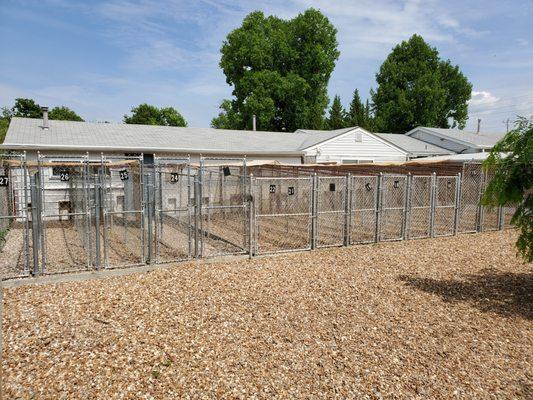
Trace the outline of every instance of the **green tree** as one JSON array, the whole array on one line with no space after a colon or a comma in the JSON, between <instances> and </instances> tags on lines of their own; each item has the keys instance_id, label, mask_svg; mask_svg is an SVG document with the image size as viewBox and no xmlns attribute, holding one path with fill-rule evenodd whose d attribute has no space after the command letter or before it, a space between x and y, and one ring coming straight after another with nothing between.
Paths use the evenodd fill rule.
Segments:
<instances>
[{"instance_id":1,"label":"green tree","mask_svg":"<svg viewBox=\"0 0 533 400\"><path fill-rule=\"evenodd\" d=\"M12 107L11 112L12 116L16 117L37 118L42 118L42 112L40 106L33 99L19 98L15 98L15 105Z\"/></svg>"},{"instance_id":2,"label":"green tree","mask_svg":"<svg viewBox=\"0 0 533 400\"><path fill-rule=\"evenodd\" d=\"M3 143L5 136L7 132L12 115L12 111L8 108L6 107L2 107L2 109L0 119L0 143Z\"/></svg>"},{"instance_id":3,"label":"green tree","mask_svg":"<svg viewBox=\"0 0 533 400\"><path fill-rule=\"evenodd\" d=\"M317 10L309 9L290 20L285 20L272 16L265 17L263 13L258 11L250 13L243 21L242 26L231 32L222 45L220 65L226 77L226 82L233 87L233 100L222 102L221 113L212 120L212 126L235 129L250 129L252 125L252 115L256 115L259 130L292 131L298 128L321 128L324 120L324 111L328 104L327 85L339 54L337 50L336 30L326 17Z\"/></svg>"},{"instance_id":4,"label":"green tree","mask_svg":"<svg viewBox=\"0 0 533 400\"><path fill-rule=\"evenodd\" d=\"M65 106L60 106L62 107L54 107L49 113L49 119L54 120L78 121L84 121L78 114L69 108Z\"/></svg>"},{"instance_id":5,"label":"green tree","mask_svg":"<svg viewBox=\"0 0 533 400\"><path fill-rule=\"evenodd\" d=\"M365 106L363 104L360 97L358 89L355 89L353 95L352 101L351 101L349 110L346 115L346 122L347 126L351 126L351 127L355 126L364 127L366 124Z\"/></svg>"},{"instance_id":6,"label":"green tree","mask_svg":"<svg viewBox=\"0 0 533 400\"><path fill-rule=\"evenodd\" d=\"M395 47L381 66L376 78L378 86L376 92L372 91L372 98L374 105L376 121L379 128L385 131L403 133L417 126L426 126L446 128L455 127L463 128L468 117L467 103L471 96L472 86L457 66L453 66L449 60L440 60L438 50L428 45L421 36L415 34L408 41L404 41Z\"/></svg>"},{"instance_id":7,"label":"green tree","mask_svg":"<svg viewBox=\"0 0 533 400\"><path fill-rule=\"evenodd\" d=\"M343 109L340 98L337 94L334 98L332 105L329 112L329 117L327 118L326 125L328 129L338 129L346 127L346 111Z\"/></svg>"},{"instance_id":8,"label":"green tree","mask_svg":"<svg viewBox=\"0 0 533 400\"><path fill-rule=\"evenodd\" d=\"M488 206L516 206L516 210L511 220L512 224L516 225L520 232L516 245L519 253L529 262L533 262L533 125L532 121L521 117L516 124L516 128L508 133L503 139L494 146L489 156L483 165L493 176L483 196L482 203Z\"/></svg>"},{"instance_id":9,"label":"green tree","mask_svg":"<svg viewBox=\"0 0 533 400\"><path fill-rule=\"evenodd\" d=\"M171 107L163 108L159 108L145 103L131 109L132 114L131 116L125 115L123 121L127 124L134 124L157 125L186 127L187 123L182 115L175 109Z\"/></svg>"}]
</instances>

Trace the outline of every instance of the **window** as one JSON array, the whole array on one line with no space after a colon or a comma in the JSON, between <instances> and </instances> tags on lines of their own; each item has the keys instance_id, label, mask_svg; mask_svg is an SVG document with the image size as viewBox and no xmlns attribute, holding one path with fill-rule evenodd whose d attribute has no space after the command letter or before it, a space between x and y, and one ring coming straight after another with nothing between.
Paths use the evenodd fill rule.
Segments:
<instances>
[{"instance_id":1,"label":"window","mask_svg":"<svg viewBox=\"0 0 533 400\"><path fill-rule=\"evenodd\" d=\"M342 164L361 164L374 163L374 160L355 159L343 159L342 162Z\"/></svg>"}]
</instances>

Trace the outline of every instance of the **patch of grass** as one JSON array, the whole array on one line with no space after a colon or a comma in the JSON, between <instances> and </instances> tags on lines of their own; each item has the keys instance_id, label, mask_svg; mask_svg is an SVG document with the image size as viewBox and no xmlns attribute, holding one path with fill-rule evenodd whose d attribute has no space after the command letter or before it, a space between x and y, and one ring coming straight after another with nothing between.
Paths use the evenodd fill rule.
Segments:
<instances>
[{"instance_id":1,"label":"patch of grass","mask_svg":"<svg viewBox=\"0 0 533 400\"><path fill-rule=\"evenodd\" d=\"M151 374L154 379L158 379L159 378L161 373L160 372L156 370L152 370Z\"/></svg>"}]
</instances>

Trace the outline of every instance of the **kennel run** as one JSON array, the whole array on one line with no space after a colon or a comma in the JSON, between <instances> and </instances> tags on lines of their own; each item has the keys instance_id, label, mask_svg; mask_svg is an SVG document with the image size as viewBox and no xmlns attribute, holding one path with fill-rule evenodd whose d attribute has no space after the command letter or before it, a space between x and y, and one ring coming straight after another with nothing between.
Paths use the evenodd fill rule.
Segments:
<instances>
[{"instance_id":1,"label":"kennel run","mask_svg":"<svg viewBox=\"0 0 533 400\"><path fill-rule=\"evenodd\" d=\"M86 155L79 157L39 156L31 162L24 154L0 154L0 268L4 279L94 269L163 263L232 254L254 255L366 243L454 235L459 233L501 229L509 226L514 207L487 208L480 205L480 199L490 178L477 163L464 164L462 172L455 175L427 175L382 173L336 176L311 175L254 177L244 158L201 158L197 165L186 158L156 157L148 164L139 156Z\"/></svg>"}]
</instances>

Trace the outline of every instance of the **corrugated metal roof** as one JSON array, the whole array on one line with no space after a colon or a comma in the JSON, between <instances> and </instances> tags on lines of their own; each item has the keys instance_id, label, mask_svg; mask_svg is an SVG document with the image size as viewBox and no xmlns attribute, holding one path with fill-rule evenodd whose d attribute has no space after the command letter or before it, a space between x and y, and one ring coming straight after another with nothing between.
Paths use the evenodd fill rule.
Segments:
<instances>
[{"instance_id":1,"label":"corrugated metal roof","mask_svg":"<svg viewBox=\"0 0 533 400\"><path fill-rule=\"evenodd\" d=\"M391 143L409 153L410 156L414 156L441 155L453 154L453 152L435 145L428 143L422 141L407 135L403 134L381 133L374 133L380 138Z\"/></svg>"},{"instance_id":2,"label":"corrugated metal roof","mask_svg":"<svg viewBox=\"0 0 533 400\"><path fill-rule=\"evenodd\" d=\"M339 135L344 132L332 131L317 131L311 135L307 132L285 133L281 132L247 131L206 128L175 127L113 123L99 123L49 120L49 129L42 129L42 119L14 118L11 122L2 147L14 149L36 149L95 150L102 151L114 149L128 151L170 151L196 153L285 154L299 154L306 148Z\"/></svg>"},{"instance_id":3,"label":"corrugated metal roof","mask_svg":"<svg viewBox=\"0 0 533 400\"><path fill-rule=\"evenodd\" d=\"M426 127L418 127L407 133L408 136L418 129L422 129L434 133L439 136L443 136L455 140L470 144L474 147L484 148L488 148L492 147L505 136L505 133L493 133L483 132L477 133L456 129L449 129Z\"/></svg>"}]
</instances>

